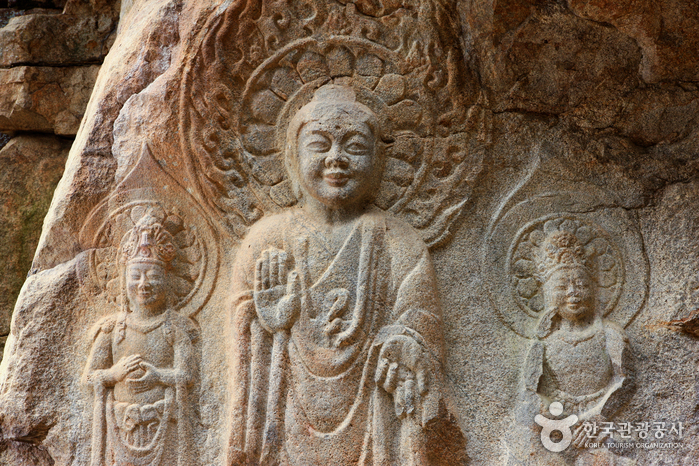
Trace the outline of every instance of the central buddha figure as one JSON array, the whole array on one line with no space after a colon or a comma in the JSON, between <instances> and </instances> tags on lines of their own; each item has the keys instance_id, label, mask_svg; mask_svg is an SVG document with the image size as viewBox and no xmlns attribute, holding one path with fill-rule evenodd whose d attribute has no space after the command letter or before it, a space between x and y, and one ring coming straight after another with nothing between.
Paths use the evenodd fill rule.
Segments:
<instances>
[{"instance_id":1,"label":"central buddha figure","mask_svg":"<svg viewBox=\"0 0 699 466\"><path fill-rule=\"evenodd\" d=\"M227 454L227 465L410 465L459 464L466 455L454 450L454 442L463 446L463 435L447 408L441 373L443 353L441 312L432 263L426 246L412 226L371 205L381 183L384 160L379 118L369 107L357 101L352 88L327 84L316 91L312 101L300 109L291 120L286 133L285 162L299 203L285 212L262 219L253 226L238 251L234 268L233 291L230 426ZM449 438L452 450L447 456L440 450L441 440Z\"/></svg>"}]
</instances>

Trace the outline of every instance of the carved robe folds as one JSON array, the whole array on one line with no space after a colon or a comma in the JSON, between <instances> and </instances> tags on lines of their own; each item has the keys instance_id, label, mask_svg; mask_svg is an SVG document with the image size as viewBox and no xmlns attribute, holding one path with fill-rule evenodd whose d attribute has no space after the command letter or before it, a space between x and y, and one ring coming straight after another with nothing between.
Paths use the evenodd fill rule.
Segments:
<instances>
[{"instance_id":1,"label":"carved robe folds","mask_svg":"<svg viewBox=\"0 0 699 466\"><path fill-rule=\"evenodd\" d=\"M236 464L348 465L353 464L428 464L429 446L425 445L425 425L437 416L443 391L439 373L442 355L441 315L430 257L425 245L413 229L403 222L376 210L361 216L337 251L297 209L259 221L239 248L232 288L236 298L233 314L232 407L229 463ZM263 251L272 247L285 251L290 259L289 270L297 270L302 286L301 311L289 331L276 332L274 336L264 329L252 300L256 261ZM415 341L430 360L429 387L409 417L375 379L382 344L398 336Z\"/></svg>"},{"instance_id":2,"label":"carved robe folds","mask_svg":"<svg viewBox=\"0 0 699 466\"><path fill-rule=\"evenodd\" d=\"M192 428L195 418L192 407L192 387L197 368L194 346L199 337L198 331L190 320L172 311L166 311L160 318L146 327L129 322L125 313L108 317L98 324L87 368L88 380L92 380L95 392L92 451L92 466L112 465L125 466L189 466L197 464L198 459L192 449L194 432ZM159 385L147 390L136 390L129 385L130 380L141 376L143 372L136 372L126 379L113 383L98 383L99 373L113 366L116 362L137 351L143 359L161 369L172 370L176 373L176 382L171 386Z\"/></svg>"}]
</instances>

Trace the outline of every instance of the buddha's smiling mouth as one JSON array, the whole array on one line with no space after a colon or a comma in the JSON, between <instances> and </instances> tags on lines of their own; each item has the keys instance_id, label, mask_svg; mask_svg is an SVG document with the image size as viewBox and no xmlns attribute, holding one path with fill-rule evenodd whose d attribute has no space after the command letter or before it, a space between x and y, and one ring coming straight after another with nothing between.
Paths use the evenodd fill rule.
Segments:
<instances>
[{"instance_id":1,"label":"buddha's smiling mouth","mask_svg":"<svg viewBox=\"0 0 699 466\"><path fill-rule=\"evenodd\" d=\"M572 297L574 298L570 298L566 301L566 305L570 310L574 311L578 311L585 308L585 304L582 299L577 297Z\"/></svg>"},{"instance_id":2,"label":"buddha's smiling mouth","mask_svg":"<svg viewBox=\"0 0 699 466\"><path fill-rule=\"evenodd\" d=\"M333 171L331 172L325 172L324 177L325 181L331 186L335 187L339 187L343 186L347 183L350 178L350 174L346 172L340 171Z\"/></svg>"}]
</instances>

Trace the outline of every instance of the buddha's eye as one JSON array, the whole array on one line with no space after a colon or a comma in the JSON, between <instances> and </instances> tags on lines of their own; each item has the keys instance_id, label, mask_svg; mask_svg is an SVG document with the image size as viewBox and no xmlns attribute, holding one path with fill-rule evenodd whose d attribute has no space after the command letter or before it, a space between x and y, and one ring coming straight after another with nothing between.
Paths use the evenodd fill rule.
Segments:
<instances>
[{"instance_id":1,"label":"buddha's eye","mask_svg":"<svg viewBox=\"0 0 699 466\"><path fill-rule=\"evenodd\" d=\"M359 134L356 134L352 136L345 142L344 147L345 152L351 155L368 155L371 151L371 147L370 145L363 136Z\"/></svg>"},{"instance_id":2,"label":"buddha's eye","mask_svg":"<svg viewBox=\"0 0 699 466\"><path fill-rule=\"evenodd\" d=\"M369 152L369 148L364 144L356 142L352 142L345 147L346 152L352 155L367 155Z\"/></svg>"},{"instance_id":3,"label":"buddha's eye","mask_svg":"<svg viewBox=\"0 0 699 466\"><path fill-rule=\"evenodd\" d=\"M331 147L331 142L326 138L319 135L315 135L310 138L304 143L304 148L313 152L327 152Z\"/></svg>"}]
</instances>

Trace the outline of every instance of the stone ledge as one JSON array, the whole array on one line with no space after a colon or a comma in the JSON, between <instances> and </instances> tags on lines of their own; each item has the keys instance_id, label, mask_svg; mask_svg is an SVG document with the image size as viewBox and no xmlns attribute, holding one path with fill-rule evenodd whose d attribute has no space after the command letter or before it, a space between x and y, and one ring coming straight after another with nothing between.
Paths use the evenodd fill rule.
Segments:
<instances>
[{"instance_id":1,"label":"stone ledge","mask_svg":"<svg viewBox=\"0 0 699 466\"><path fill-rule=\"evenodd\" d=\"M108 50L108 38L115 29L116 23L109 15L101 15L90 17L81 17L70 15L53 15L38 14L13 17L6 26L0 30L0 67L10 67L22 65L64 66L78 64L101 63Z\"/></svg>"},{"instance_id":2,"label":"stone ledge","mask_svg":"<svg viewBox=\"0 0 699 466\"><path fill-rule=\"evenodd\" d=\"M7 69L0 69L0 131L25 131L48 132L60 135L76 135L99 70L99 64L82 67L30 67L24 66Z\"/></svg>"}]
</instances>

